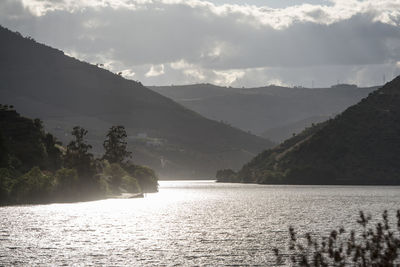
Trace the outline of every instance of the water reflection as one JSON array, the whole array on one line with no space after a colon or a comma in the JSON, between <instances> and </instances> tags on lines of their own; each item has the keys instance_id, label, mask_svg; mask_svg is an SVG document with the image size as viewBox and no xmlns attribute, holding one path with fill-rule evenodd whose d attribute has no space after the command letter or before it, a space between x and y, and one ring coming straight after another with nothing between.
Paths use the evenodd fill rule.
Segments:
<instances>
[{"instance_id":1,"label":"water reflection","mask_svg":"<svg viewBox=\"0 0 400 267\"><path fill-rule=\"evenodd\" d=\"M148 194L142 199L112 199L81 203L2 207L0 211L0 263L7 265L53 264L58 265L129 265L144 266L165 265L169 266L180 265L273 265L272 246L285 246L288 225L293 225L302 231L314 231L325 232L340 225L354 226L358 210L362 209L377 216L383 209L395 210L400 207L400 187L346 187L296 186L273 186L218 184L207 181L192 181L188 182L160 182L160 193Z\"/></svg>"}]
</instances>

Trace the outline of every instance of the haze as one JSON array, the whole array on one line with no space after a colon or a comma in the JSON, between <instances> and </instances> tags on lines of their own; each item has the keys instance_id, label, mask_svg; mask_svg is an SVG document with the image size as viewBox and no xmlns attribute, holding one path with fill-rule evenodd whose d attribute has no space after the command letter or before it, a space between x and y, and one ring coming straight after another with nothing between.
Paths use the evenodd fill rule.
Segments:
<instances>
[{"instance_id":1,"label":"haze","mask_svg":"<svg viewBox=\"0 0 400 267\"><path fill-rule=\"evenodd\" d=\"M260 86L271 84L290 86L294 85L324 87L340 82L368 86L378 85L400 74L400 1L387 0L375 1L338 0L324 1L227 1L222 0L206 1L159 0L155 1L145 0L136 1L124 0L91 1L63 0L53 1L43 0L6 0L0 2L0 24L34 38L38 41L56 47L77 58L92 63L97 63L114 72L121 72L125 78L141 81L145 85L158 85L208 83L225 86L243 87Z\"/></svg>"}]
</instances>

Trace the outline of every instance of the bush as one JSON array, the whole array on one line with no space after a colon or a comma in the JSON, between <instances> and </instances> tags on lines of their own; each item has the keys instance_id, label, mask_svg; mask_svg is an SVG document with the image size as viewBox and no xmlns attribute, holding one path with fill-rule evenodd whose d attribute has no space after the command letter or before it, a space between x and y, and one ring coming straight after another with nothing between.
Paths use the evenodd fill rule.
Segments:
<instances>
[{"instance_id":1,"label":"bush","mask_svg":"<svg viewBox=\"0 0 400 267\"><path fill-rule=\"evenodd\" d=\"M42 171L37 167L33 167L30 171L16 179L16 181L12 187L11 192L11 196L15 201L17 203L39 203L48 201L50 196L52 192L53 180L52 178L42 173Z\"/></svg>"},{"instance_id":2,"label":"bush","mask_svg":"<svg viewBox=\"0 0 400 267\"><path fill-rule=\"evenodd\" d=\"M400 238L400 209L397 212L397 230L393 231L390 225L387 211L383 211L382 221L376 224L375 227L369 227L371 216L365 216L363 212L360 212L360 217L357 222L362 228L361 233L357 233L353 230L348 233L343 227L338 230L334 230L327 236L320 238L315 238L310 233L306 233L303 239L299 239L291 226L289 229L290 238L289 243L289 260L292 266L383 266L399 266ZM278 265L283 265L284 261L284 256L275 248L274 250Z\"/></svg>"},{"instance_id":3,"label":"bush","mask_svg":"<svg viewBox=\"0 0 400 267\"><path fill-rule=\"evenodd\" d=\"M9 196L11 190L12 184L12 176L9 170L4 168L0 168L0 204L8 202Z\"/></svg>"},{"instance_id":4,"label":"bush","mask_svg":"<svg viewBox=\"0 0 400 267\"><path fill-rule=\"evenodd\" d=\"M237 173L230 169L224 169L222 170L218 170L216 174L217 181L220 182L234 182L237 178Z\"/></svg>"},{"instance_id":5,"label":"bush","mask_svg":"<svg viewBox=\"0 0 400 267\"><path fill-rule=\"evenodd\" d=\"M117 194L121 193L121 190L133 193L141 192L141 190L137 180L121 167L118 163L114 163L110 164L105 160L103 171L103 177L107 182L109 188L112 194Z\"/></svg>"},{"instance_id":6,"label":"bush","mask_svg":"<svg viewBox=\"0 0 400 267\"><path fill-rule=\"evenodd\" d=\"M141 188L138 182L138 180L133 177L129 175L127 175L123 177L123 181L122 186L127 192L132 193L137 193L141 192Z\"/></svg>"},{"instance_id":7,"label":"bush","mask_svg":"<svg viewBox=\"0 0 400 267\"><path fill-rule=\"evenodd\" d=\"M138 165L131 164L127 164L124 169L128 172L130 176L135 178L138 182L142 192L147 193L154 192L158 192L158 180L157 176L153 170L147 167Z\"/></svg>"},{"instance_id":8,"label":"bush","mask_svg":"<svg viewBox=\"0 0 400 267\"><path fill-rule=\"evenodd\" d=\"M59 199L66 200L71 199L78 196L80 191L77 170L73 169L62 168L62 169L57 170L54 176L55 178L55 197Z\"/></svg>"}]
</instances>

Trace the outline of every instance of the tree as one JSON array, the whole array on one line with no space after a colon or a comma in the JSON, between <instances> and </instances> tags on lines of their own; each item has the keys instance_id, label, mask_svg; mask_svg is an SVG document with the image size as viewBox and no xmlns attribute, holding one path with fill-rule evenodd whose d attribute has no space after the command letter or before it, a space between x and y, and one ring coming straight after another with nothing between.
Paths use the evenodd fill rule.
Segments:
<instances>
[{"instance_id":1,"label":"tree","mask_svg":"<svg viewBox=\"0 0 400 267\"><path fill-rule=\"evenodd\" d=\"M103 176L106 180L108 184L110 190L112 194L120 194L122 190L131 193L137 193L141 191L140 186L137 180L133 177L117 163L110 164L106 161L103 171Z\"/></svg>"},{"instance_id":2,"label":"tree","mask_svg":"<svg viewBox=\"0 0 400 267\"><path fill-rule=\"evenodd\" d=\"M11 173L8 169L4 168L0 168L0 204L7 203L9 200L9 192L11 189L13 182L13 178Z\"/></svg>"},{"instance_id":3,"label":"tree","mask_svg":"<svg viewBox=\"0 0 400 267\"><path fill-rule=\"evenodd\" d=\"M41 119L37 118L36 118L32 121L34 122L34 126L42 133L44 133L44 129L43 122Z\"/></svg>"},{"instance_id":4,"label":"tree","mask_svg":"<svg viewBox=\"0 0 400 267\"><path fill-rule=\"evenodd\" d=\"M52 188L52 178L44 174L38 167L33 167L30 171L18 178L13 185L11 191L11 195L14 199L16 203L39 203L46 202L49 200Z\"/></svg>"},{"instance_id":5,"label":"tree","mask_svg":"<svg viewBox=\"0 0 400 267\"><path fill-rule=\"evenodd\" d=\"M58 142L56 138L51 134L50 133L46 133L46 134L43 138L43 142L45 146L47 154L47 158L46 165L47 169L54 171L62 167L62 153L59 147L60 145L61 147L61 142Z\"/></svg>"},{"instance_id":6,"label":"tree","mask_svg":"<svg viewBox=\"0 0 400 267\"><path fill-rule=\"evenodd\" d=\"M4 167L8 168L9 153L8 148L7 148L5 139L2 133L0 131L0 168Z\"/></svg>"},{"instance_id":7,"label":"tree","mask_svg":"<svg viewBox=\"0 0 400 267\"><path fill-rule=\"evenodd\" d=\"M54 175L55 193L57 198L61 200L70 200L75 198L76 199L79 195L79 181L77 171L74 169L69 169L64 168L57 170Z\"/></svg>"},{"instance_id":8,"label":"tree","mask_svg":"<svg viewBox=\"0 0 400 267\"><path fill-rule=\"evenodd\" d=\"M112 126L109 131L103 144L105 151L105 155L104 153L103 159L107 160L111 163L117 163L122 164L125 159L130 158L132 153L127 150L127 144L126 140L127 136L124 126Z\"/></svg>"},{"instance_id":9,"label":"tree","mask_svg":"<svg viewBox=\"0 0 400 267\"><path fill-rule=\"evenodd\" d=\"M75 126L71 133L75 139L68 144L65 159L65 163L67 167L76 169L80 178L92 178L96 171L94 162L93 158L93 154L89 153L89 151L92 147L91 145L86 143L85 136L87 135L88 131L81 127Z\"/></svg>"},{"instance_id":10,"label":"tree","mask_svg":"<svg viewBox=\"0 0 400 267\"><path fill-rule=\"evenodd\" d=\"M130 176L135 178L138 182L140 187L144 193L155 192L159 191L158 190L158 180L157 176L153 170L147 167L138 165L135 165L131 163L128 163L123 166Z\"/></svg>"},{"instance_id":11,"label":"tree","mask_svg":"<svg viewBox=\"0 0 400 267\"><path fill-rule=\"evenodd\" d=\"M234 182L237 177L237 173L230 169L224 169L222 170L218 170L216 174L217 181L220 182Z\"/></svg>"}]
</instances>

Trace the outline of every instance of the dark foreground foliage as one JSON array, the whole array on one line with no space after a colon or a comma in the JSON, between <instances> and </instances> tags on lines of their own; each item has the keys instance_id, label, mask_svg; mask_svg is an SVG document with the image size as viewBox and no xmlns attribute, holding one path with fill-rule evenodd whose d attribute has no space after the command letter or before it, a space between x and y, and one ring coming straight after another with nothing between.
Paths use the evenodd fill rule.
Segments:
<instances>
[{"instance_id":1,"label":"dark foreground foliage","mask_svg":"<svg viewBox=\"0 0 400 267\"><path fill-rule=\"evenodd\" d=\"M371 226L371 218L360 211L360 218L356 221L361 227L361 232L356 232L354 229L349 232L342 228L338 230L334 230L328 235L318 239L308 232L301 239L297 236L295 231L291 226L289 229L290 238L288 247L289 255L286 259L293 266L358 266L362 267L366 266L387 267L400 265L400 259L399 255L400 249L400 210L398 210L396 215L397 219L396 229L392 229L391 225L388 218L388 212L385 210L382 215L382 220L374 226ZM275 247L274 251L277 261L277 265L283 265L285 256Z\"/></svg>"}]
</instances>

